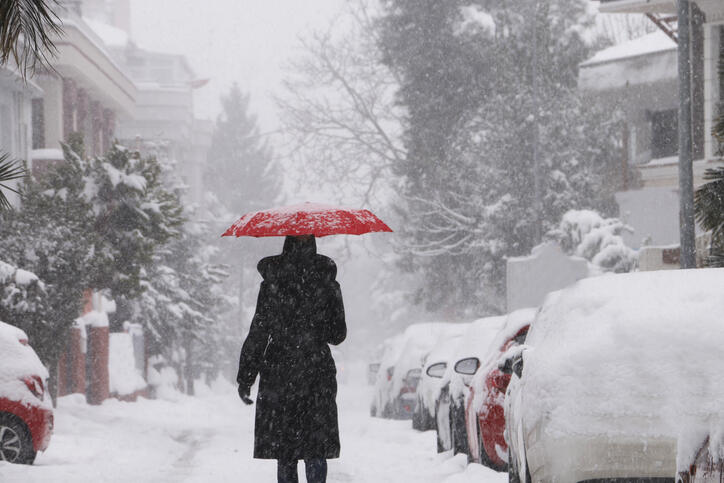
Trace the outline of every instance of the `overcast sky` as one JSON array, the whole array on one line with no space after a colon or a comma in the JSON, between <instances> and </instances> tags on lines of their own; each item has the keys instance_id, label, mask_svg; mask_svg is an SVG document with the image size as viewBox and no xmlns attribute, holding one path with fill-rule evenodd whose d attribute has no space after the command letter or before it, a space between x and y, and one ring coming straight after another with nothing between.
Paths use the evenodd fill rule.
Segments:
<instances>
[{"instance_id":1,"label":"overcast sky","mask_svg":"<svg viewBox=\"0 0 724 483\"><path fill-rule=\"evenodd\" d=\"M185 54L199 78L210 78L211 82L196 93L196 114L203 118L215 118L219 111L219 97L235 80L252 95L252 107L258 114L264 130L274 130L278 125L271 94L279 89L284 62L293 55L298 43L298 37L311 29L328 27L343 7L345 0L132 0L131 36L142 46L162 51Z\"/></svg>"}]
</instances>

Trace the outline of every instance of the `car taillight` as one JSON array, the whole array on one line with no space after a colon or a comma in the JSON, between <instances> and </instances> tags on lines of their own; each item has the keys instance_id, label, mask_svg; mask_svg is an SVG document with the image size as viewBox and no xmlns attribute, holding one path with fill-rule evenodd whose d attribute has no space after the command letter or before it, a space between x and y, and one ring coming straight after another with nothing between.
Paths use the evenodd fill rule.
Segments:
<instances>
[{"instance_id":1,"label":"car taillight","mask_svg":"<svg viewBox=\"0 0 724 483\"><path fill-rule=\"evenodd\" d=\"M492 379L493 384L496 388L502 392L505 392L510 381L510 375L502 373L496 373Z\"/></svg>"},{"instance_id":2,"label":"car taillight","mask_svg":"<svg viewBox=\"0 0 724 483\"><path fill-rule=\"evenodd\" d=\"M23 381L34 396L43 401L44 393L44 389L42 381L39 376L30 376L22 379Z\"/></svg>"}]
</instances>

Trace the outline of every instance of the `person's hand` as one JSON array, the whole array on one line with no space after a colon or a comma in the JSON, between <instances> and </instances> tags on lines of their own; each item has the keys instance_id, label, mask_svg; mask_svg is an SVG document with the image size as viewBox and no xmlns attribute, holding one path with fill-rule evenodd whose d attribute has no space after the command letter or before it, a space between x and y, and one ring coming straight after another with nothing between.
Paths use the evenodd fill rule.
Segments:
<instances>
[{"instance_id":1,"label":"person's hand","mask_svg":"<svg viewBox=\"0 0 724 483\"><path fill-rule=\"evenodd\" d=\"M239 385L238 390L239 395L242 401L247 405L252 405L253 403L252 399L250 397L250 388L246 387L242 385Z\"/></svg>"}]
</instances>

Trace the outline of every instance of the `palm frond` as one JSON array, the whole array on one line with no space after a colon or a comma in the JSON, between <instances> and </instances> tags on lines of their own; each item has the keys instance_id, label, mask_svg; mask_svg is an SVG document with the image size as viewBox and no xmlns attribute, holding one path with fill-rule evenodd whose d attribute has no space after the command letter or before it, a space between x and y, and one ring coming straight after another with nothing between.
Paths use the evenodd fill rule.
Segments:
<instances>
[{"instance_id":1,"label":"palm frond","mask_svg":"<svg viewBox=\"0 0 724 483\"><path fill-rule=\"evenodd\" d=\"M34 73L39 66L49 66L48 56L53 56L56 51L52 38L63 34L59 18L52 9L59 6L58 0L0 0L0 64L6 64L10 59L14 60L24 78L29 72Z\"/></svg>"},{"instance_id":2,"label":"palm frond","mask_svg":"<svg viewBox=\"0 0 724 483\"><path fill-rule=\"evenodd\" d=\"M17 193L17 190L7 185L8 182L22 178L26 175L26 170L21 160L11 158L7 153L0 154L0 211L6 210L12 208L3 190L8 190Z\"/></svg>"}]
</instances>

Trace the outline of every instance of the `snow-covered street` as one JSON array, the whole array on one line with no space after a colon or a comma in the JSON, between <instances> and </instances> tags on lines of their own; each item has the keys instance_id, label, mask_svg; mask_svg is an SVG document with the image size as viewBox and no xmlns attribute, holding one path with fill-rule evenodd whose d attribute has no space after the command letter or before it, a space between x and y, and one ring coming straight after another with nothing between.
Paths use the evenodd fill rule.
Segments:
<instances>
[{"instance_id":1,"label":"snow-covered street","mask_svg":"<svg viewBox=\"0 0 724 483\"><path fill-rule=\"evenodd\" d=\"M212 390L202 386L197 397L178 396L178 400L140 400L136 404L109 400L99 407L88 406L81 395L62 398L55 413L56 429L49 451L39 455L33 467L0 464L0 482L160 482L269 482L276 481L276 461L253 460L252 455L254 406L246 407L239 400L234 387L228 384L216 384ZM507 482L507 475L496 473L478 465L466 466L466 456L436 455L434 432L419 433L412 430L410 422L374 419L369 416L370 387L362 385L362 377L351 377L349 384L340 385L338 397L342 451L341 459L330 461L328 482L447 482ZM299 479L304 481L302 464Z\"/></svg>"}]
</instances>

